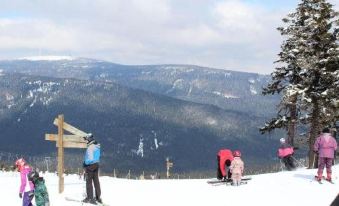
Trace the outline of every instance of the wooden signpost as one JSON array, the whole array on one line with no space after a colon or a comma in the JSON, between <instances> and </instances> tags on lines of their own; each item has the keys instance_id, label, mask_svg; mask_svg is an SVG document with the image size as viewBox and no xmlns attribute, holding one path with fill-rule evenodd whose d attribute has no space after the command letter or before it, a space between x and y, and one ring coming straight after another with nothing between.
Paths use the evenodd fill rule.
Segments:
<instances>
[{"instance_id":1,"label":"wooden signpost","mask_svg":"<svg viewBox=\"0 0 339 206\"><path fill-rule=\"evenodd\" d=\"M64 176L63 178L64 170L64 148L87 148L87 143L84 139L84 137L88 134L84 132L65 122L64 119L64 115L61 114L54 120L53 124L57 126L58 128L58 134L45 134L45 140L52 141L56 141L56 146L58 149L58 160L57 171L59 179L59 193L62 193L64 190ZM72 135L66 135L64 134L64 130L68 131Z\"/></svg>"},{"instance_id":2,"label":"wooden signpost","mask_svg":"<svg viewBox=\"0 0 339 206\"><path fill-rule=\"evenodd\" d=\"M170 162L168 157L167 159L166 157L166 167L167 171L166 174L167 178L170 178L171 177L170 172L170 168L173 167L173 162Z\"/></svg>"}]
</instances>

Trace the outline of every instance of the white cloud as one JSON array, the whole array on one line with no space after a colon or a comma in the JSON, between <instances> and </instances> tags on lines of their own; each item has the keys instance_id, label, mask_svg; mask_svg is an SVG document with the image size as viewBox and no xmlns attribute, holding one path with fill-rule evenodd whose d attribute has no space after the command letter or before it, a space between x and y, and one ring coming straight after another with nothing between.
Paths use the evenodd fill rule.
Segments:
<instances>
[{"instance_id":1,"label":"white cloud","mask_svg":"<svg viewBox=\"0 0 339 206\"><path fill-rule=\"evenodd\" d=\"M281 7L275 10L263 7L264 4L258 5L246 3L242 0L113 0L75 0L71 1L67 0L50 1L44 0L27 1L23 0L4 0L0 10L0 50L1 58L19 55L29 56L40 50L50 55L56 54L93 57L112 61L124 64L154 64L169 63L198 64L204 66L267 73L273 70L273 63L276 59L281 42L281 38L276 28L282 25L281 18L286 16L291 8L284 8L284 3L280 2ZM339 0L332 0L338 5Z\"/></svg>"}]
</instances>

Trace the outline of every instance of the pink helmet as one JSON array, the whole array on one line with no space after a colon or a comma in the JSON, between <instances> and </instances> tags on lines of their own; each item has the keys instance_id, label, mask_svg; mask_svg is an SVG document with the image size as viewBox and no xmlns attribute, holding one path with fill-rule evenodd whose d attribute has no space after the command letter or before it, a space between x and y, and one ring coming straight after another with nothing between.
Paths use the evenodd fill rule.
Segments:
<instances>
[{"instance_id":1,"label":"pink helmet","mask_svg":"<svg viewBox=\"0 0 339 206\"><path fill-rule=\"evenodd\" d=\"M19 171L23 168L26 163L26 162L23 158L19 158L21 159L16 160L15 165L19 170Z\"/></svg>"},{"instance_id":2,"label":"pink helmet","mask_svg":"<svg viewBox=\"0 0 339 206\"><path fill-rule=\"evenodd\" d=\"M236 157L241 157L241 152L239 150L235 150L233 153L233 156Z\"/></svg>"}]
</instances>

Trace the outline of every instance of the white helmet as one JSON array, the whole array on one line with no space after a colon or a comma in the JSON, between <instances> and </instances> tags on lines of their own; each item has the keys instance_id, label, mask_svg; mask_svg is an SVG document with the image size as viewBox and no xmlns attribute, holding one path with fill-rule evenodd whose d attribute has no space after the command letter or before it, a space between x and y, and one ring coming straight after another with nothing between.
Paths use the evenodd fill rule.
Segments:
<instances>
[{"instance_id":1,"label":"white helmet","mask_svg":"<svg viewBox=\"0 0 339 206\"><path fill-rule=\"evenodd\" d=\"M280 143L285 143L286 142L285 138L280 138Z\"/></svg>"}]
</instances>

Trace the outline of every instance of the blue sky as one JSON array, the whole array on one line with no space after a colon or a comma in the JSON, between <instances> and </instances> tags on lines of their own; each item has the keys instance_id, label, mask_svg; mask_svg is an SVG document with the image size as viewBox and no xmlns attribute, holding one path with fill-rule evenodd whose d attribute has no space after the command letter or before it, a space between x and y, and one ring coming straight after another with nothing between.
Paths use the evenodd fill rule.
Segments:
<instances>
[{"instance_id":1,"label":"blue sky","mask_svg":"<svg viewBox=\"0 0 339 206\"><path fill-rule=\"evenodd\" d=\"M22 0L1 0L0 15L0 59L10 59L30 56L45 55L70 55L74 57L85 57L101 59L123 64L192 64L223 69L262 73L267 74L273 71L274 65L273 63L277 58L282 39L276 28L283 25L281 19L294 9L300 1L296 0L95 0L36 0L32 1ZM329 0L330 3L338 5L339 0Z\"/></svg>"}]
</instances>

